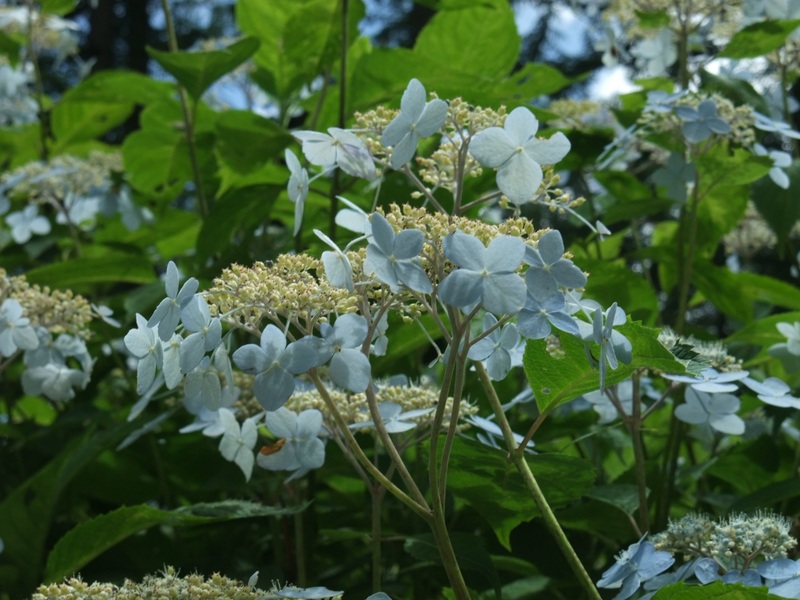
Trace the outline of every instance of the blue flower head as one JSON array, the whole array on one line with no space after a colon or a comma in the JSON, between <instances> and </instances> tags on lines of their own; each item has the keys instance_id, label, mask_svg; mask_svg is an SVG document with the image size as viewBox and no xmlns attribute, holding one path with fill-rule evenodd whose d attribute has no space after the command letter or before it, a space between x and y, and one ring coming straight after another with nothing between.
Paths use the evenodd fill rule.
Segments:
<instances>
[{"instance_id":1,"label":"blue flower head","mask_svg":"<svg viewBox=\"0 0 800 600\"><path fill-rule=\"evenodd\" d=\"M477 133L470 143L469 151L481 165L498 169L497 184L501 192L514 204L522 204L530 201L535 197L543 179L542 165L552 165L560 161L570 151L570 144L564 133L558 132L546 141L535 137L539 127L538 121L531 111L523 106L513 110L506 118L503 128L491 127Z\"/></svg>"},{"instance_id":2,"label":"blue flower head","mask_svg":"<svg viewBox=\"0 0 800 600\"><path fill-rule=\"evenodd\" d=\"M418 79L411 79L401 99L401 111L389 124L384 131L381 140L382 145L393 147L391 158L391 167L396 170L410 161L414 156L420 138L429 136L439 130L444 123L447 115L447 103L440 99L435 99L426 103L426 90Z\"/></svg>"},{"instance_id":3,"label":"blue flower head","mask_svg":"<svg viewBox=\"0 0 800 600\"><path fill-rule=\"evenodd\" d=\"M525 283L516 271L522 261L525 251L525 244L518 238L502 235L493 239L487 247L476 237L458 230L443 240L443 250L446 257L461 268L451 272L440 285L438 290L440 299L447 304L464 308L473 306L480 302L485 310L494 314L513 314L519 312L525 303L526 291Z\"/></svg>"},{"instance_id":4,"label":"blue flower head","mask_svg":"<svg viewBox=\"0 0 800 600\"><path fill-rule=\"evenodd\" d=\"M420 293L432 293L432 286L425 272L421 266L419 256L422 251L424 236L422 231L415 229L404 230L397 234L382 214L374 213L371 222L372 239L368 246L364 268L367 274L374 273L381 282L389 286L393 292L398 292L403 286Z\"/></svg>"},{"instance_id":5,"label":"blue flower head","mask_svg":"<svg viewBox=\"0 0 800 600\"><path fill-rule=\"evenodd\" d=\"M651 542L645 540L646 534L637 542L633 544L619 554L614 565L604 572L602 577L597 583L597 587L611 589L621 589L613 600L625 600L633 595L643 583L668 569L675 561L674 557L666 551L657 551Z\"/></svg>"}]
</instances>

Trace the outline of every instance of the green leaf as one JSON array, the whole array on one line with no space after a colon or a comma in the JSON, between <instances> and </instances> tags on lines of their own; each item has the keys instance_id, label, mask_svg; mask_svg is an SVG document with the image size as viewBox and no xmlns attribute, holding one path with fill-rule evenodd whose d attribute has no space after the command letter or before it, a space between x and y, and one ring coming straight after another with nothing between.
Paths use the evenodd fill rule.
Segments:
<instances>
[{"instance_id":1,"label":"green leaf","mask_svg":"<svg viewBox=\"0 0 800 600\"><path fill-rule=\"evenodd\" d=\"M0 570L0 587L14 597L22 597L29 594L32 589L41 582L45 545L58 502L64 489L83 468L103 451L112 447L135 428L136 424L126 423L98 434L93 431L93 427L84 435L76 438L66 448L62 448L53 460L10 493L0 504L0 537L5 543L4 560L15 565L16 577L11 581L7 578L10 572Z\"/></svg>"},{"instance_id":2,"label":"green leaf","mask_svg":"<svg viewBox=\"0 0 800 600\"><path fill-rule=\"evenodd\" d=\"M635 10L636 15L639 20L639 25L644 28L658 29L669 26L671 21L669 14L665 11L645 11Z\"/></svg>"},{"instance_id":3,"label":"green leaf","mask_svg":"<svg viewBox=\"0 0 800 600\"><path fill-rule=\"evenodd\" d=\"M638 489L636 485L630 484L610 484L608 485L596 486L585 495L588 497L610 505L628 514L633 514L638 508L639 504Z\"/></svg>"},{"instance_id":4,"label":"green leaf","mask_svg":"<svg viewBox=\"0 0 800 600\"><path fill-rule=\"evenodd\" d=\"M155 80L143 74L131 71L115 70L103 70L93 74L68 91L64 96L64 100L90 102L105 102L115 104L125 104L134 103L143 105L170 98L174 92L174 85L167 82Z\"/></svg>"},{"instance_id":5,"label":"green leaf","mask_svg":"<svg viewBox=\"0 0 800 600\"><path fill-rule=\"evenodd\" d=\"M26 277L30 282L61 289L74 288L82 288L94 283L148 283L154 280L153 266L149 258L141 254L124 253L107 249L102 257L94 257L78 258L63 262L56 262L32 269L26 273Z\"/></svg>"},{"instance_id":6,"label":"green leaf","mask_svg":"<svg viewBox=\"0 0 800 600\"><path fill-rule=\"evenodd\" d=\"M133 187L147 195L169 199L174 198L192 176L192 170L185 136L180 133L164 129L142 129L127 136L122 148L124 166L130 183Z\"/></svg>"},{"instance_id":7,"label":"green leaf","mask_svg":"<svg viewBox=\"0 0 800 600\"><path fill-rule=\"evenodd\" d=\"M56 139L55 152L60 152L65 148L77 142L95 139L124 122L133 112L134 104L130 102L114 103L103 101L97 102L79 101L71 100L68 94L51 110L51 122L53 133Z\"/></svg>"},{"instance_id":8,"label":"green leaf","mask_svg":"<svg viewBox=\"0 0 800 600\"><path fill-rule=\"evenodd\" d=\"M584 343L574 336L561 332L556 333L565 354L564 358L553 358L546 350L547 342L543 340L527 340L523 361L525 371L540 410L558 406L584 394L599 389L599 371L589 363ZM628 338L633 348L631 364L620 364L617 370L607 370L606 385L612 385L625 380L637 369L655 369L670 373L680 374L685 372L684 366L657 340L658 330L630 322L614 328ZM596 344L590 344L597 359Z\"/></svg>"},{"instance_id":9,"label":"green leaf","mask_svg":"<svg viewBox=\"0 0 800 600\"><path fill-rule=\"evenodd\" d=\"M198 52L162 52L147 46L147 53L155 60L168 72L173 75L196 102L206 90L224 75L232 71L255 53L259 46L259 41L251 37L246 37L221 50Z\"/></svg>"},{"instance_id":10,"label":"green leaf","mask_svg":"<svg viewBox=\"0 0 800 600\"><path fill-rule=\"evenodd\" d=\"M471 74L478 79L497 80L506 76L513 68L519 55L521 41L515 24L513 12L507 3L490 6L476 6L454 10L440 10L421 31L414 45L414 53L434 61L444 69Z\"/></svg>"},{"instance_id":11,"label":"green leaf","mask_svg":"<svg viewBox=\"0 0 800 600\"><path fill-rule=\"evenodd\" d=\"M794 310L800 310L800 289L793 285L767 276L744 272L734 273L723 267L717 267L699 259L693 266L692 281L708 300L712 301L718 309L735 318L746 323L752 319L754 302L762 302Z\"/></svg>"},{"instance_id":12,"label":"green leaf","mask_svg":"<svg viewBox=\"0 0 800 600\"><path fill-rule=\"evenodd\" d=\"M295 0L291 2L264 2L260 0L239 0L236 11L237 23L243 32L256 37L262 43L254 56L255 61L262 71L258 79L260 85L283 104L287 104L291 96L323 71L322 67L333 60L341 34L340 23L341 8L338 0Z\"/></svg>"},{"instance_id":13,"label":"green leaf","mask_svg":"<svg viewBox=\"0 0 800 600\"><path fill-rule=\"evenodd\" d=\"M713 74L703 69L699 72L703 88L708 91L716 91L731 100L737 105L748 104L756 110L765 114L770 114L770 107L764 96L757 91L749 82L739 78Z\"/></svg>"},{"instance_id":14,"label":"green leaf","mask_svg":"<svg viewBox=\"0 0 800 600\"><path fill-rule=\"evenodd\" d=\"M49 582L56 581L77 571L107 550L127 538L156 525L168 525L172 526L204 524L246 518L290 515L303 511L310 503L289 507L273 507L244 501L231 500L220 502L185 506L171 511L158 509L145 504L117 509L79 524L58 540L48 558L44 579Z\"/></svg>"},{"instance_id":15,"label":"green leaf","mask_svg":"<svg viewBox=\"0 0 800 600\"><path fill-rule=\"evenodd\" d=\"M664 587L653 596L653 600L772 600L777 600L781 597L769 593L767 587L759 588L747 587L742 584L727 584L717 581L707 585L700 586L688 584L681 582Z\"/></svg>"},{"instance_id":16,"label":"green leaf","mask_svg":"<svg viewBox=\"0 0 800 600\"><path fill-rule=\"evenodd\" d=\"M471 533L455 532L450 532L451 540L459 566L464 573L467 584L478 589L489 587L494 589L496 598L500 600L500 580L491 558L480 538ZM416 560L442 564L439 552L432 534L427 533L409 537L404 541L404 550Z\"/></svg>"},{"instance_id":17,"label":"green leaf","mask_svg":"<svg viewBox=\"0 0 800 600\"><path fill-rule=\"evenodd\" d=\"M800 24L800 20L781 21L771 20L764 20L750 25L735 33L728 44L717 56L737 59L757 57L766 54L783 46L787 39L797 28Z\"/></svg>"},{"instance_id":18,"label":"green leaf","mask_svg":"<svg viewBox=\"0 0 800 600\"><path fill-rule=\"evenodd\" d=\"M40 4L42 12L48 13L60 16L63 16L73 11L78 6L78 0L41 0Z\"/></svg>"},{"instance_id":19,"label":"green leaf","mask_svg":"<svg viewBox=\"0 0 800 600\"><path fill-rule=\"evenodd\" d=\"M585 287L588 296L598 301L605 306L609 306L616 301L633 319L641 321L649 325L655 323L659 313L659 305L658 298L650 285L645 281L644 277L635 273L626 265L622 262L613 262L582 259L579 264L581 268L591 274Z\"/></svg>"},{"instance_id":20,"label":"green leaf","mask_svg":"<svg viewBox=\"0 0 800 600\"><path fill-rule=\"evenodd\" d=\"M285 131L272 121L250 111L238 110L230 110L222 113L216 122L217 132L217 149L221 158L230 168L242 173L249 173L263 166L269 160L279 155L294 139Z\"/></svg>"},{"instance_id":21,"label":"green leaf","mask_svg":"<svg viewBox=\"0 0 800 600\"><path fill-rule=\"evenodd\" d=\"M785 342L786 338L777 330L776 325L780 322L787 322L792 323L796 321L800 321L800 312L788 312L764 317L745 326L734 333L725 340L726 344L738 343L753 344L758 346L765 347L781 342Z\"/></svg>"},{"instance_id":22,"label":"green leaf","mask_svg":"<svg viewBox=\"0 0 800 600\"><path fill-rule=\"evenodd\" d=\"M448 486L453 494L467 502L491 524L501 544L510 551L510 535L515 526L534 518L540 514L514 465L508 458L508 453L465 438L456 438L450 460ZM551 507L556 508L578 499L590 489L595 478L595 473L588 461L559 454L538 454L525 457Z\"/></svg>"},{"instance_id":23,"label":"green leaf","mask_svg":"<svg viewBox=\"0 0 800 600\"><path fill-rule=\"evenodd\" d=\"M800 220L800 204L797 200L796 191L800 185L800 164L796 161L785 170L790 180L790 189L784 189L778 186L770 178L764 178L752 185L752 199L759 212L767 222L778 238L778 242L781 246L787 242L790 232Z\"/></svg>"}]
</instances>

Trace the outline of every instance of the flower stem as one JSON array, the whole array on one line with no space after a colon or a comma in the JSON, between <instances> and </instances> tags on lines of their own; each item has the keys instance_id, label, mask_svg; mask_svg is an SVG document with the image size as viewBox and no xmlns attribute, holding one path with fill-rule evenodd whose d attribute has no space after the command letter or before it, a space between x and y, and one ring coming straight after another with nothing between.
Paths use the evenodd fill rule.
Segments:
<instances>
[{"instance_id":1,"label":"flower stem","mask_svg":"<svg viewBox=\"0 0 800 600\"><path fill-rule=\"evenodd\" d=\"M513 432L509 424L499 399L486 370L482 363L475 361L475 367L504 437L505 445L509 452L509 457L514 463L533 499L540 511L545 524L572 570L578 582L583 588L588 598L595 600L601 600L601 596L571 545L540 488L521 450L524 446L518 451Z\"/></svg>"},{"instance_id":2,"label":"flower stem","mask_svg":"<svg viewBox=\"0 0 800 600\"><path fill-rule=\"evenodd\" d=\"M196 121L197 107L196 100L190 109L186 91L183 86L177 83L179 97L183 115L187 146L195 185L199 213L201 217L208 216L209 208L204 192L202 177L196 150L194 125ZM162 0L162 9L164 13L168 39L169 48L171 52L178 52L177 36L168 0Z\"/></svg>"}]
</instances>

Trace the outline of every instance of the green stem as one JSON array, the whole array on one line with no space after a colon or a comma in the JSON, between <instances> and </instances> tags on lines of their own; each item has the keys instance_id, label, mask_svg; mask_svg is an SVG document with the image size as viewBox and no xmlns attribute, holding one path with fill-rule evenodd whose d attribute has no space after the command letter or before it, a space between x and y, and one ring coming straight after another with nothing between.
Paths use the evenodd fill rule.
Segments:
<instances>
[{"instance_id":1,"label":"green stem","mask_svg":"<svg viewBox=\"0 0 800 600\"><path fill-rule=\"evenodd\" d=\"M199 212L202 217L208 216L209 208L204 191L201 172L196 150L194 126L196 122L197 107L199 100L194 101L190 110L187 94L183 86L177 83L179 97L184 120L187 145L196 191ZM168 0L162 0L161 3L165 18L166 27L168 35L168 44L171 52L179 52L176 32Z\"/></svg>"},{"instance_id":2,"label":"green stem","mask_svg":"<svg viewBox=\"0 0 800 600\"><path fill-rule=\"evenodd\" d=\"M381 538L382 534L381 511L385 490L382 486L371 485L369 488L371 496L371 544L372 566L372 593L380 592L382 585L381 560L382 544Z\"/></svg>"},{"instance_id":3,"label":"green stem","mask_svg":"<svg viewBox=\"0 0 800 600\"><path fill-rule=\"evenodd\" d=\"M483 364L475 361L475 367L498 423L502 431L506 447L509 452L509 456L514 463L533 499L540 511L545 524L572 570L578 582L583 588L588 598L595 600L601 600L601 596L566 536L533 474L523 452L518 452L514 435L503 410L502 405Z\"/></svg>"},{"instance_id":4,"label":"green stem","mask_svg":"<svg viewBox=\"0 0 800 600\"><path fill-rule=\"evenodd\" d=\"M347 423L339 411L325 386L316 371L311 369L308 374L344 437L347 446L364 469L370 475L403 503L428 522L430 522L431 514L426 502L419 502L409 496L384 475L369 459L365 454L350 430Z\"/></svg>"},{"instance_id":5,"label":"green stem","mask_svg":"<svg viewBox=\"0 0 800 600\"><path fill-rule=\"evenodd\" d=\"M296 569L295 580L296 585L304 588L307 584L307 575L305 555L306 553L304 531L304 516L305 512L301 511L294 515L295 558L295 565Z\"/></svg>"},{"instance_id":6,"label":"green stem","mask_svg":"<svg viewBox=\"0 0 800 600\"><path fill-rule=\"evenodd\" d=\"M641 531L649 531L649 516L647 492L644 448L641 433L642 419L640 385L640 374L637 370L632 376L633 392L633 413L628 421L633 448L636 468L636 477L639 501L639 527Z\"/></svg>"},{"instance_id":7,"label":"green stem","mask_svg":"<svg viewBox=\"0 0 800 600\"><path fill-rule=\"evenodd\" d=\"M700 199L700 193L699 182L696 182L693 189L688 211L684 205L681 210L678 234L678 267L679 271L678 312L676 316L675 331L681 335L684 331L689 300L694 257L696 249L697 225L697 211ZM686 247L688 236L688 248Z\"/></svg>"},{"instance_id":8,"label":"green stem","mask_svg":"<svg viewBox=\"0 0 800 600\"><path fill-rule=\"evenodd\" d=\"M662 483L660 492L657 496L654 527L660 531L666 527L669 515L669 510L672 496L674 492L675 476L680 445L681 437L682 422L675 417L674 410L679 403L676 397L671 419L667 444L664 459L662 473Z\"/></svg>"}]
</instances>

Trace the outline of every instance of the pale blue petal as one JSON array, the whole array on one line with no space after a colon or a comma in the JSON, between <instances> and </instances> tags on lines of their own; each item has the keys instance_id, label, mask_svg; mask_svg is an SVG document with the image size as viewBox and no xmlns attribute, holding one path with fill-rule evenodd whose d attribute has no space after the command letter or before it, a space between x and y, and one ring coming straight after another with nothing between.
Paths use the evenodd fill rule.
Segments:
<instances>
[{"instance_id":1,"label":"pale blue petal","mask_svg":"<svg viewBox=\"0 0 800 600\"><path fill-rule=\"evenodd\" d=\"M411 125L407 118L401 113L390 122L384 131L381 137L381 142L383 146L390 147L397 145L410 131Z\"/></svg>"},{"instance_id":2,"label":"pale blue petal","mask_svg":"<svg viewBox=\"0 0 800 600\"><path fill-rule=\"evenodd\" d=\"M504 128L507 133L512 144L516 146L524 146L530 139L536 135L539 125L538 121L531 111L524 107L518 107L511 112L506 118L504 124Z\"/></svg>"},{"instance_id":3,"label":"pale blue petal","mask_svg":"<svg viewBox=\"0 0 800 600\"><path fill-rule=\"evenodd\" d=\"M539 164L523 153L514 153L510 159L498 169L497 184L501 192L514 204L522 204L531 200L536 194L543 178L542 170Z\"/></svg>"},{"instance_id":4,"label":"pale blue petal","mask_svg":"<svg viewBox=\"0 0 800 600\"><path fill-rule=\"evenodd\" d=\"M318 436L322 428L323 422L323 417L321 411L314 409L308 409L303 411L297 416L295 429L296 431L295 437L298 439L305 439L314 438Z\"/></svg>"},{"instance_id":5,"label":"pale blue petal","mask_svg":"<svg viewBox=\"0 0 800 600\"><path fill-rule=\"evenodd\" d=\"M283 406L293 393L295 388L295 381L293 376L284 369L277 368L273 368L268 371L257 375L254 381L253 389L257 399L263 408L268 411L274 411Z\"/></svg>"},{"instance_id":6,"label":"pale blue petal","mask_svg":"<svg viewBox=\"0 0 800 600\"><path fill-rule=\"evenodd\" d=\"M397 170L410 161L416 152L418 143L418 136L412 129L407 134L401 138L399 142L392 148L391 162L392 168Z\"/></svg>"},{"instance_id":7,"label":"pale blue petal","mask_svg":"<svg viewBox=\"0 0 800 600\"><path fill-rule=\"evenodd\" d=\"M519 312L524 306L527 293L527 289L523 280L520 276L514 273L493 274L485 278L485 282L483 286L483 293L482 304L487 311L496 314L514 314Z\"/></svg>"},{"instance_id":8,"label":"pale blue petal","mask_svg":"<svg viewBox=\"0 0 800 600\"><path fill-rule=\"evenodd\" d=\"M438 131L445 122L447 116L448 106L444 100L438 99L432 99L426 106L416 125L416 132L421 137L426 137Z\"/></svg>"},{"instance_id":9,"label":"pale blue petal","mask_svg":"<svg viewBox=\"0 0 800 600\"><path fill-rule=\"evenodd\" d=\"M463 268L475 271L482 271L485 265L484 258L486 249L482 242L476 237L458 230L452 234L445 237L443 241L443 251L446 257L453 262Z\"/></svg>"},{"instance_id":10,"label":"pale blue petal","mask_svg":"<svg viewBox=\"0 0 800 600\"><path fill-rule=\"evenodd\" d=\"M372 232L372 241L384 254L388 256L393 254L394 250L395 234L394 230L384 216L379 213L374 213L371 218Z\"/></svg>"},{"instance_id":11,"label":"pale blue petal","mask_svg":"<svg viewBox=\"0 0 800 600\"><path fill-rule=\"evenodd\" d=\"M406 260L417 257L421 253L424 240L424 235L422 231L415 229L409 229L399 232L393 241L393 254L400 260Z\"/></svg>"},{"instance_id":12,"label":"pale blue petal","mask_svg":"<svg viewBox=\"0 0 800 600\"><path fill-rule=\"evenodd\" d=\"M544 140L533 139L525 144L525 149L528 156L541 165L554 165L566 156L572 146L566 136L560 132L556 132L550 139Z\"/></svg>"},{"instance_id":13,"label":"pale blue petal","mask_svg":"<svg viewBox=\"0 0 800 600\"><path fill-rule=\"evenodd\" d=\"M345 348L339 352L335 353L330 363L329 374L331 379L336 385L352 392L360 393L366 390L370 382L370 376L371 370L369 361L367 357L359 351Z\"/></svg>"},{"instance_id":14,"label":"pale blue petal","mask_svg":"<svg viewBox=\"0 0 800 600\"><path fill-rule=\"evenodd\" d=\"M262 333L260 340L261 346L266 356L270 361L274 361L279 357L286 347L287 341L283 332L273 324L268 324Z\"/></svg>"},{"instance_id":15,"label":"pale blue petal","mask_svg":"<svg viewBox=\"0 0 800 600\"><path fill-rule=\"evenodd\" d=\"M255 375L264 371L271 362L271 358L266 354L262 348L254 344L248 344L238 348L233 354L233 360L237 367L246 373Z\"/></svg>"},{"instance_id":16,"label":"pale blue petal","mask_svg":"<svg viewBox=\"0 0 800 600\"><path fill-rule=\"evenodd\" d=\"M204 347L204 336L199 331L191 334L181 342L180 349L180 364L181 370L186 374L198 366L203 357L205 352Z\"/></svg>"},{"instance_id":17,"label":"pale blue petal","mask_svg":"<svg viewBox=\"0 0 800 600\"><path fill-rule=\"evenodd\" d=\"M325 459L325 450L324 443L318 437L308 440L304 440L296 442L296 456L301 467L305 469L315 469L323 466Z\"/></svg>"},{"instance_id":18,"label":"pale blue petal","mask_svg":"<svg viewBox=\"0 0 800 600\"><path fill-rule=\"evenodd\" d=\"M552 265L563 258L565 249L560 231L552 230L546 233L539 239L537 247L539 253L545 264Z\"/></svg>"},{"instance_id":19,"label":"pale blue petal","mask_svg":"<svg viewBox=\"0 0 800 600\"><path fill-rule=\"evenodd\" d=\"M176 298L179 290L179 275L177 267L173 261L169 261L166 272L165 281L165 289L166 293L169 298Z\"/></svg>"},{"instance_id":20,"label":"pale blue petal","mask_svg":"<svg viewBox=\"0 0 800 600\"><path fill-rule=\"evenodd\" d=\"M306 342L299 342L290 343L281 357L280 361L286 370L293 374L298 375L304 373L310 369L315 367L320 366L318 354L313 346Z\"/></svg>"},{"instance_id":21,"label":"pale blue petal","mask_svg":"<svg viewBox=\"0 0 800 600\"><path fill-rule=\"evenodd\" d=\"M520 334L529 339L545 339L551 332L551 326L546 317L538 311L533 311L524 309L519 313L518 322L518 329Z\"/></svg>"},{"instance_id":22,"label":"pale blue petal","mask_svg":"<svg viewBox=\"0 0 800 600\"><path fill-rule=\"evenodd\" d=\"M270 432L277 438L290 440L294 438L297 430L297 414L290 410L283 407L274 411L268 412L265 419L265 422Z\"/></svg>"},{"instance_id":23,"label":"pale blue petal","mask_svg":"<svg viewBox=\"0 0 800 600\"><path fill-rule=\"evenodd\" d=\"M487 268L492 272L514 272L521 265L525 252L525 243L519 238L506 235L500 235L491 241L484 255L484 261Z\"/></svg>"},{"instance_id":24,"label":"pale blue petal","mask_svg":"<svg viewBox=\"0 0 800 600\"><path fill-rule=\"evenodd\" d=\"M562 259L551 266L551 273L557 283L562 286L575 289L584 287L587 283L587 279L584 273L575 265L570 261L566 259Z\"/></svg>"},{"instance_id":25,"label":"pale blue petal","mask_svg":"<svg viewBox=\"0 0 800 600\"><path fill-rule=\"evenodd\" d=\"M348 313L338 317L334 325L334 332L333 336L336 344L346 348L353 348L360 347L366 339L369 329L367 321L363 316L353 313Z\"/></svg>"},{"instance_id":26,"label":"pale blue petal","mask_svg":"<svg viewBox=\"0 0 800 600\"><path fill-rule=\"evenodd\" d=\"M425 108L426 100L426 92L424 87L418 79L414 78L409 83L401 98L401 112L408 121L412 123L416 123Z\"/></svg>"},{"instance_id":27,"label":"pale blue petal","mask_svg":"<svg viewBox=\"0 0 800 600\"><path fill-rule=\"evenodd\" d=\"M336 162L336 150L333 144L333 138L329 135L313 131L298 131L293 133L294 137L301 141L302 145L302 151L306 158L311 164L323 167L328 167L333 166Z\"/></svg>"},{"instance_id":28,"label":"pale blue petal","mask_svg":"<svg viewBox=\"0 0 800 600\"><path fill-rule=\"evenodd\" d=\"M398 278L407 288L425 294L431 293L433 289L429 279L422 267L414 263L398 263L395 265Z\"/></svg>"},{"instance_id":29,"label":"pale blue petal","mask_svg":"<svg viewBox=\"0 0 800 600\"><path fill-rule=\"evenodd\" d=\"M515 154L517 147L512 141L508 134L505 130L498 127L492 127L479 132L470 140L469 151L480 164L486 167L493 168L497 168L501 166Z\"/></svg>"},{"instance_id":30,"label":"pale blue petal","mask_svg":"<svg viewBox=\"0 0 800 600\"><path fill-rule=\"evenodd\" d=\"M495 381L504 380L511 368L511 359L509 353L505 350L499 349L491 355L486 362L486 366L489 377Z\"/></svg>"},{"instance_id":31,"label":"pale blue petal","mask_svg":"<svg viewBox=\"0 0 800 600\"><path fill-rule=\"evenodd\" d=\"M733 435L742 435L745 431L745 423L741 418L734 414L722 415L713 414L709 416L708 421L712 428L722 433Z\"/></svg>"},{"instance_id":32,"label":"pale blue petal","mask_svg":"<svg viewBox=\"0 0 800 600\"><path fill-rule=\"evenodd\" d=\"M439 286L438 291L439 298L445 303L453 306L457 306L461 307L473 304L480 300L483 289L483 278L480 274L466 270L460 269L450 273L442 282Z\"/></svg>"}]
</instances>

